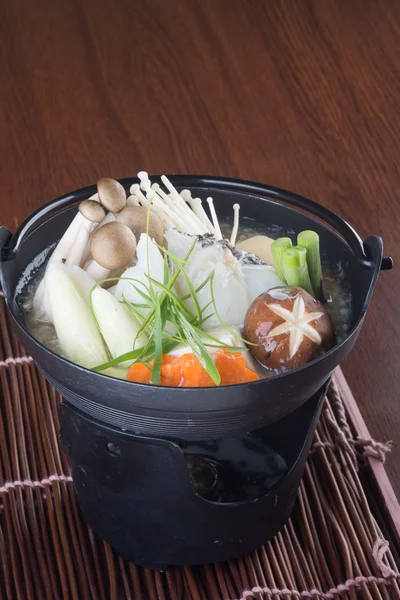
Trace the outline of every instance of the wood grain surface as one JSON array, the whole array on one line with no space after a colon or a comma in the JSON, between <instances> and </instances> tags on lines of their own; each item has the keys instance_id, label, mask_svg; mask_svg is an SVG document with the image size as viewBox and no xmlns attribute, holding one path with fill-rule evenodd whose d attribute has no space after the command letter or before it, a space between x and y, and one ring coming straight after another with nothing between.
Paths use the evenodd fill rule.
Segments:
<instances>
[{"instance_id":1,"label":"wood grain surface","mask_svg":"<svg viewBox=\"0 0 400 600\"><path fill-rule=\"evenodd\" d=\"M400 2L396 0L41 0L2 0L0 7L0 128L1 223L12 229L34 209L61 193L95 182L97 176L125 177L145 168L151 173L202 173L254 179L295 191L334 209L354 225L361 235L382 234L386 253L398 259L400 167ZM358 345L342 367L372 434L382 441L393 439L397 442L386 466L396 489L400 493L400 420L399 399L400 377L400 270L382 273Z\"/></svg>"}]
</instances>

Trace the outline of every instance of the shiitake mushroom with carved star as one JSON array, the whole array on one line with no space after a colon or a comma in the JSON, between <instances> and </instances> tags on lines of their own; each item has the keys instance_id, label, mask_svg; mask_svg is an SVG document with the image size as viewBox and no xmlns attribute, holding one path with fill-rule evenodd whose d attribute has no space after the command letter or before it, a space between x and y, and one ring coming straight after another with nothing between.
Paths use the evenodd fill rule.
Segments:
<instances>
[{"instance_id":1,"label":"shiitake mushroom with carved star","mask_svg":"<svg viewBox=\"0 0 400 600\"><path fill-rule=\"evenodd\" d=\"M301 288L291 286L274 288L262 294L252 303L247 312L244 325L243 336L250 343L249 348L261 364L275 371L285 372L292 369L300 367L314 359L331 348L334 342L334 332L328 312L322 304Z\"/></svg>"}]
</instances>

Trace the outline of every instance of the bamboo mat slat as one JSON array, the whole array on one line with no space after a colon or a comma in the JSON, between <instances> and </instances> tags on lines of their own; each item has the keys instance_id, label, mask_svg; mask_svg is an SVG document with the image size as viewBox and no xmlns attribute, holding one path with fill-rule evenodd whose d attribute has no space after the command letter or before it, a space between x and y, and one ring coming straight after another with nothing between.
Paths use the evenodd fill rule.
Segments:
<instances>
[{"instance_id":1,"label":"bamboo mat slat","mask_svg":"<svg viewBox=\"0 0 400 600\"><path fill-rule=\"evenodd\" d=\"M348 599L385 600L400 599L399 542L393 522L400 517L397 501L390 496L390 519L376 476L379 470L373 464L384 461L388 447L360 437L354 426L355 407L346 411L346 386L340 373L329 390L302 481L295 509L291 519L275 538L246 557L220 564L195 567L176 567L160 573L137 567L115 556L109 546L97 538L81 518L66 461L59 448L57 406L61 399L46 381L20 346L12 332L3 297L0 297L0 598L6 600L243 600L251 598L259 600L333 600Z\"/></svg>"}]
</instances>

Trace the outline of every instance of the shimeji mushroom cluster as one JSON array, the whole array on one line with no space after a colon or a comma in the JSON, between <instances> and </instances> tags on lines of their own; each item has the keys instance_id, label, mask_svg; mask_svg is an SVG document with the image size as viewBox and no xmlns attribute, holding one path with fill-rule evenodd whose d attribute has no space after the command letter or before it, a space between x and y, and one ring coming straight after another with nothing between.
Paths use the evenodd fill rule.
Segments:
<instances>
[{"instance_id":1,"label":"shimeji mushroom cluster","mask_svg":"<svg viewBox=\"0 0 400 600\"><path fill-rule=\"evenodd\" d=\"M152 184L146 172L142 171L137 174L141 184L133 184L130 188L130 194L127 198L125 190L119 182L110 178L102 178L97 182L98 193L80 204L78 213L61 239L49 260L49 264L56 262L64 262L82 267L97 281L102 280L132 264L135 257L136 243L141 233L145 232L149 203L151 203L151 217L149 225L149 236L159 244L163 244L164 231L172 227L183 233L198 235L210 234L217 240L223 239L212 197L207 198L211 216L211 220L204 209L200 198L193 198L189 190L183 190L180 194L165 175L160 178L170 193L165 193L157 183ZM234 204L234 222L230 244L235 244L238 229L239 215L239 204Z\"/></svg>"},{"instance_id":2,"label":"shimeji mushroom cluster","mask_svg":"<svg viewBox=\"0 0 400 600\"><path fill-rule=\"evenodd\" d=\"M152 184L147 173L143 171L137 174L141 184L132 184L128 198L122 185L116 180L109 178L100 178L97 185L99 191L89 199L80 203L78 212L49 259L49 264L60 262L81 267L96 281L118 276L126 268L134 264L137 241L146 228L149 202L151 205L151 216L149 224L149 235L159 245L163 245L164 233L168 228L173 227L184 233L197 235L212 234L216 240L222 240L222 235L212 198L207 198L211 216L211 221L204 209L200 198L192 198L190 190L184 190L179 194L166 176L160 177L169 193L165 193L157 183ZM43 301L44 279L39 286L34 299L34 306L39 309ZM238 215L239 205L234 204L235 219L231 244L235 243L238 225Z\"/></svg>"}]
</instances>

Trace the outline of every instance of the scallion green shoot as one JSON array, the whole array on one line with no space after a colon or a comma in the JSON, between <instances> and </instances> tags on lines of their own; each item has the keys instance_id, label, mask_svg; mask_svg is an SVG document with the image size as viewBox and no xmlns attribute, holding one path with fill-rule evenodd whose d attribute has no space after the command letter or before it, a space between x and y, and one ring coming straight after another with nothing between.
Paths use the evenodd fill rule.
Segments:
<instances>
[{"instance_id":1,"label":"scallion green shoot","mask_svg":"<svg viewBox=\"0 0 400 600\"><path fill-rule=\"evenodd\" d=\"M282 256L284 252L292 247L292 242L290 238L286 237L281 237L283 238L279 238L272 243L271 248L274 264L277 274L281 279L285 280L282 262Z\"/></svg>"},{"instance_id":2,"label":"scallion green shoot","mask_svg":"<svg viewBox=\"0 0 400 600\"><path fill-rule=\"evenodd\" d=\"M320 250L319 235L315 232L311 230L307 230L298 234L297 241L298 245L307 249L307 261L309 274L314 293L318 297L320 294L321 289L322 273L320 255Z\"/></svg>"},{"instance_id":3,"label":"scallion green shoot","mask_svg":"<svg viewBox=\"0 0 400 600\"><path fill-rule=\"evenodd\" d=\"M282 252L282 266L284 278L286 282L289 286L294 286L301 287L313 296L313 292L309 276L306 257L306 250L298 246L287 249L283 254Z\"/></svg>"}]
</instances>

